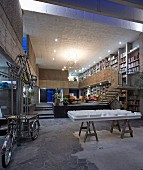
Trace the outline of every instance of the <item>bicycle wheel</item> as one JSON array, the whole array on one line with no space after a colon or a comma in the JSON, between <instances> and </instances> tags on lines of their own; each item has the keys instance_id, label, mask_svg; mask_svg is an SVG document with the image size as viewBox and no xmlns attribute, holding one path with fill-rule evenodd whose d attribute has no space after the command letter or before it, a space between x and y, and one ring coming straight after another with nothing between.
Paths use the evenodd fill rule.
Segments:
<instances>
[{"instance_id":1,"label":"bicycle wheel","mask_svg":"<svg viewBox=\"0 0 143 170\"><path fill-rule=\"evenodd\" d=\"M11 158L12 154L13 142L14 141L12 135L8 134L6 137L6 138L2 147L2 164L3 168L5 168L9 165Z\"/></svg>"},{"instance_id":2,"label":"bicycle wheel","mask_svg":"<svg viewBox=\"0 0 143 170\"><path fill-rule=\"evenodd\" d=\"M34 140L38 137L39 133L39 127L40 125L38 120L37 120L32 123L31 132L31 136L32 140Z\"/></svg>"}]
</instances>

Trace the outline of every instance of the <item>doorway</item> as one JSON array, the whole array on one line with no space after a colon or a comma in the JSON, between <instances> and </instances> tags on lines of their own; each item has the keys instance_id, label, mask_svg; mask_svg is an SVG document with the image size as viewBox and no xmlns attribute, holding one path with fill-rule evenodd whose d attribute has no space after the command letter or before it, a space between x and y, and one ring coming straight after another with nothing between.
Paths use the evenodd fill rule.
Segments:
<instances>
[{"instance_id":1,"label":"doorway","mask_svg":"<svg viewBox=\"0 0 143 170\"><path fill-rule=\"evenodd\" d=\"M54 97L55 89L47 89L47 102L54 102Z\"/></svg>"}]
</instances>

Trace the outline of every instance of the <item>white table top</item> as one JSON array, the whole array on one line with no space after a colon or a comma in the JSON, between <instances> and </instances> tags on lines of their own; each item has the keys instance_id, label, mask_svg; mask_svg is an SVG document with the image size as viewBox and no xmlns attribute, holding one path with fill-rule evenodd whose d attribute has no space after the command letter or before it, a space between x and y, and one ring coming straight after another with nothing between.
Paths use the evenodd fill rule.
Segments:
<instances>
[{"instance_id":1,"label":"white table top","mask_svg":"<svg viewBox=\"0 0 143 170\"><path fill-rule=\"evenodd\" d=\"M84 110L72 111L68 111L68 115L71 120L76 121L99 121L112 120L116 120L133 119L140 119L141 117L141 113L139 112L134 112L134 113L130 111L117 109L115 110Z\"/></svg>"}]
</instances>

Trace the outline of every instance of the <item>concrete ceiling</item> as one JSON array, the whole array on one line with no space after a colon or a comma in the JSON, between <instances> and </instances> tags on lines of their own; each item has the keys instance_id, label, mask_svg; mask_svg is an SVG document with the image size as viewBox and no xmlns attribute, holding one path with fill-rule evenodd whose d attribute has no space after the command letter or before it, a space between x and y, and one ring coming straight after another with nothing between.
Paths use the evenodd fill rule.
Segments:
<instances>
[{"instance_id":1,"label":"concrete ceiling","mask_svg":"<svg viewBox=\"0 0 143 170\"><path fill-rule=\"evenodd\" d=\"M78 11L74 11L79 19L76 19L76 17L72 17L71 18L72 14L70 10L70 18L66 16L69 15L67 8L63 16L59 15L35 12L31 11L24 10L24 33L29 34L36 57L36 61L39 67L43 68L58 69L62 69L68 60L68 58L72 58L75 60L77 56L78 61L82 67L89 68L89 65L94 65L94 61L97 62L109 55L108 50L112 51L109 53L114 53L119 48L123 47L127 42L131 42L137 39L140 33L136 31L131 30L131 23L123 24L125 21L123 20L119 22L124 26L122 28L118 27L117 20L113 22L110 20L113 19L109 17L110 22L106 23L109 18L99 18L98 21L101 19L103 22L96 22L93 15L91 17L88 12L87 14L81 17L82 19L79 18ZM59 38L57 42L54 42L55 38ZM56 12L62 11L56 8ZM120 46L119 43L121 40L122 44ZM125 29L126 27L130 27L129 29ZM56 50L56 52L53 51Z\"/></svg>"},{"instance_id":2,"label":"concrete ceiling","mask_svg":"<svg viewBox=\"0 0 143 170\"><path fill-rule=\"evenodd\" d=\"M111 1L119 3L130 6L141 9L143 9L143 1L141 0L111 0Z\"/></svg>"},{"instance_id":3,"label":"concrete ceiling","mask_svg":"<svg viewBox=\"0 0 143 170\"><path fill-rule=\"evenodd\" d=\"M0 67L8 67L7 63L6 62L8 61L5 56L1 53L0 54Z\"/></svg>"},{"instance_id":4,"label":"concrete ceiling","mask_svg":"<svg viewBox=\"0 0 143 170\"><path fill-rule=\"evenodd\" d=\"M143 7L142 7L143 3L142 0L81 0L69 0L38 0L36 1L44 2L52 4L56 4L62 6L85 11L102 15L109 16L116 18L123 19L130 21L138 22L139 23L143 23L143 17L142 19L143 14L143 10L142 12ZM139 9L137 8L141 8L142 9Z\"/></svg>"}]
</instances>

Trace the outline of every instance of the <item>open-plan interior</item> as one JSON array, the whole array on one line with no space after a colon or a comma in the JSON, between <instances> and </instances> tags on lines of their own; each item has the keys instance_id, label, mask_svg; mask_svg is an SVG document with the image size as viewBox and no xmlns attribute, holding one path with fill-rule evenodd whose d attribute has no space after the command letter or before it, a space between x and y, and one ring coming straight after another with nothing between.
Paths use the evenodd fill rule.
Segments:
<instances>
[{"instance_id":1,"label":"open-plan interior","mask_svg":"<svg viewBox=\"0 0 143 170\"><path fill-rule=\"evenodd\" d=\"M13 170L29 170L33 169L40 170L116 170L143 170L143 164L142 160L143 154L142 149L143 117L143 2L139 0L52 0L0 0L0 145L1 151L0 168L7 168Z\"/></svg>"}]
</instances>

